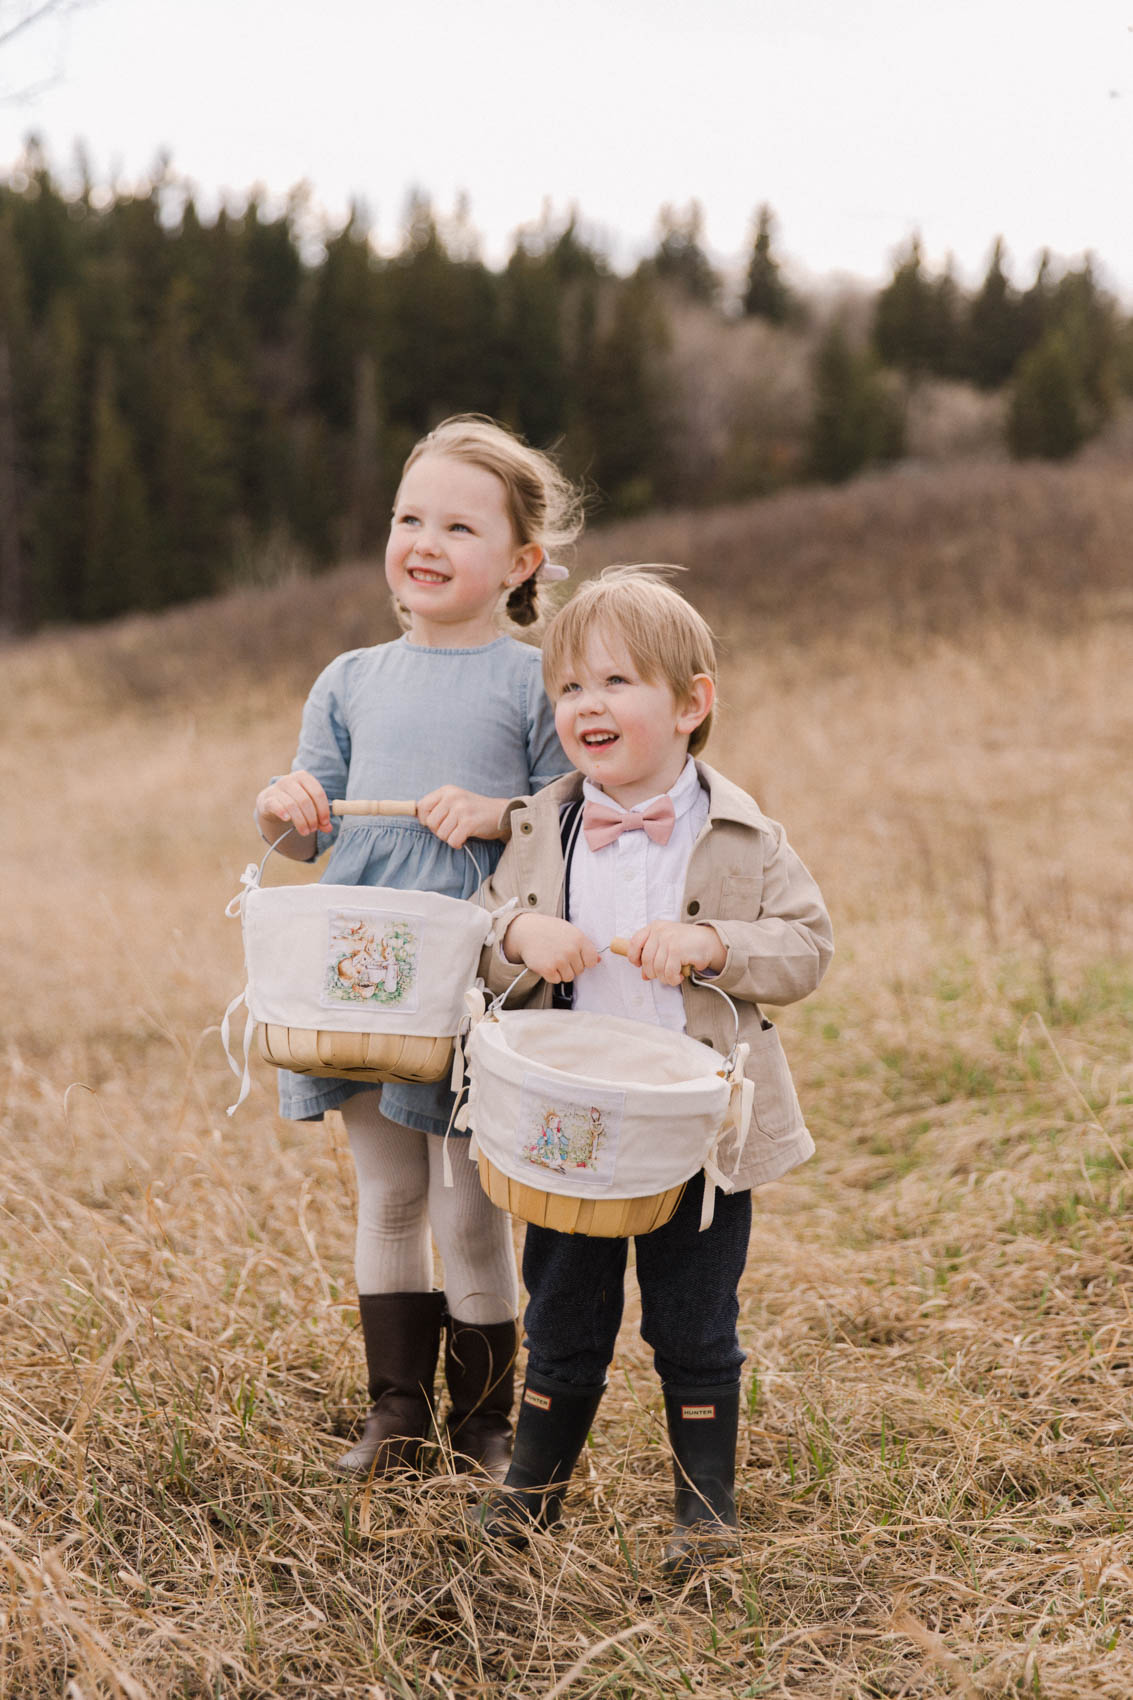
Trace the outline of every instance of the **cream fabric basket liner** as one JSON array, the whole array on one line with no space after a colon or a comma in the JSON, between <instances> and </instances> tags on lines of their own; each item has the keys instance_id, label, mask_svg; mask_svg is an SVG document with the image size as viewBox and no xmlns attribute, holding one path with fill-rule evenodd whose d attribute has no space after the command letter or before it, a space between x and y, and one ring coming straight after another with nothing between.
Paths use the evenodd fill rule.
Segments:
<instances>
[{"instance_id":1,"label":"cream fabric basket liner","mask_svg":"<svg viewBox=\"0 0 1133 1700\"><path fill-rule=\"evenodd\" d=\"M721 1134L739 1112L739 1093L724 1075L725 1059L687 1035L622 1018L568 1011L514 1011L487 1017L472 1027L467 1043L470 1084L467 1117L474 1143L504 1175L527 1186L572 1197L635 1198L666 1191L706 1168L718 1186L730 1184L715 1168L715 1153Z\"/></svg>"},{"instance_id":2,"label":"cream fabric basket liner","mask_svg":"<svg viewBox=\"0 0 1133 1700\"><path fill-rule=\"evenodd\" d=\"M465 1014L464 995L476 979L480 951L492 931L492 915L473 903L432 893L386 888L317 884L308 886L252 887L243 896L242 912L248 1008L253 1021L287 1027L337 1032L450 1037L455 1035Z\"/></svg>"}]
</instances>

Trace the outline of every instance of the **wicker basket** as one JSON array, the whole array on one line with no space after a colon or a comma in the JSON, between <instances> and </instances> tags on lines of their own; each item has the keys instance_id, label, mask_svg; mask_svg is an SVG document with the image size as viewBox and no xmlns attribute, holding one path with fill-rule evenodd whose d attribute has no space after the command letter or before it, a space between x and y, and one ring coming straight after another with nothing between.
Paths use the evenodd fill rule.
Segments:
<instances>
[{"instance_id":1,"label":"wicker basket","mask_svg":"<svg viewBox=\"0 0 1133 1700\"><path fill-rule=\"evenodd\" d=\"M375 1082L423 1083L445 1078L451 1067L453 1048L452 1037L350 1033L258 1023L256 1030L257 1051L266 1063L301 1074Z\"/></svg>"},{"instance_id":2,"label":"wicker basket","mask_svg":"<svg viewBox=\"0 0 1133 1700\"><path fill-rule=\"evenodd\" d=\"M682 1182L660 1193L632 1199L606 1199L582 1198L548 1192L514 1180L506 1175L480 1150L477 1155L481 1184L492 1202L518 1219L566 1234L581 1234L594 1237L631 1237L648 1233L668 1222L674 1214L687 1182Z\"/></svg>"},{"instance_id":3,"label":"wicker basket","mask_svg":"<svg viewBox=\"0 0 1133 1700\"><path fill-rule=\"evenodd\" d=\"M290 829L242 877L242 890L225 911L242 922L246 973L245 991L229 1004L220 1027L228 1062L242 1082L236 1109L251 1087L247 1061L252 1039L265 1062L300 1074L374 1082L424 1083L444 1079L451 1069L455 1037L465 1016L464 996L476 980L480 953L492 931L492 917L476 903L435 893L377 887L319 884L263 888L264 865ZM415 815L415 802L335 800L330 809L339 816ZM230 1021L240 1004L247 1007L242 1068L230 1045ZM480 869L465 845L479 884Z\"/></svg>"},{"instance_id":4,"label":"wicker basket","mask_svg":"<svg viewBox=\"0 0 1133 1700\"><path fill-rule=\"evenodd\" d=\"M522 1220L560 1232L619 1238L652 1232L673 1217L686 1182L704 1167L715 1184L729 1184L715 1165L719 1142L737 1108L738 1077L730 1061L683 1034L624 1019L571 1011L500 1011L498 1007L472 1027L467 1046L470 1085L468 1115L482 1187L495 1204Z\"/></svg>"}]
</instances>

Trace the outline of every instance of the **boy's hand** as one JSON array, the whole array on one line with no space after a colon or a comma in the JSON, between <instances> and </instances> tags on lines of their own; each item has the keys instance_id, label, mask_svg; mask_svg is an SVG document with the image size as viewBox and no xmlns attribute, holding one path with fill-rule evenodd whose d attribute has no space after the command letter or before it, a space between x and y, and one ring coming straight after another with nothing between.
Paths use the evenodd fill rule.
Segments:
<instances>
[{"instance_id":1,"label":"boy's hand","mask_svg":"<svg viewBox=\"0 0 1133 1700\"><path fill-rule=\"evenodd\" d=\"M269 830L274 822L292 826L299 836L311 836L319 829L327 833L332 829L328 797L320 782L307 770L298 770L279 778L261 791L256 800L256 810L261 830L268 839L278 835Z\"/></svg>"},{"instance_id":2,"label":"boy's hand","mask_svg":"<svg viewBox=\"0 0 1133 1700\"><path fill-rule=\"evenodd\" d=\"M508 799L483 796L452 785L445 785L417 800L417 819L454 849L460 849L470 837L494 841L500 838L499 822Z\"/></svg>"},{"instance_id":3,"label":"boy's hand","mask_svg":"<svg viewBox=\"0 0 1133 1700\"><path fill-rule=\"evenodd\" d=\"M551 984L575 980L586 968L598 965L599 952L592 942L578 927L557 917L529 914L516 917L507 928L503 942L504 954L510 962L520 963Z\"/></svg>"},{"instance_id":4,"label":"boy's hand","mask_svg":"<svg viewBox=\"0 0 1133 1700\"><path fill-rule=\"evenodd\" d=\"M658 921L638 930L629 941L628 960L640 968L644 980L656 979L667 985L677 986L681 983L683 966L687 965L697 972L720 972L726 963L726 948L710 925L693 925L667 921Z\"/></svg>"}]
</instances>

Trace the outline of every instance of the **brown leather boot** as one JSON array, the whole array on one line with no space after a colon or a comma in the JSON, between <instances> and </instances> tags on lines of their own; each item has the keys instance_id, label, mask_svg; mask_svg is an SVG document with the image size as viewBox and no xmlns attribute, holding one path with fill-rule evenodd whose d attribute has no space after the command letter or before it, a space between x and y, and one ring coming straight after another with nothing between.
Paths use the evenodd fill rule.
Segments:
<instances>
[{"instance_id":1,"label":"brown leather boot","mask_svg":"<svg viewBox=\"0 0 1133 1700\"><path fill-rule=\"evenodd\" d=\"M446 1428L458 1472L476 1468L496 1481L502 1481L511 1458L511 1414L514 1398L514 1367L518 1344L516 1320L495 1324L465 1323L451 1317L446 1318L445 1373L451 1404Z\"/></svg>"},{"instance_id":2,"label":"brown leather boot","mask_svg":"<svg viewBox=\"0 0 1133 1700\"><path fill-rule=\"evenodd\" d=\"M422 1443L431 1432L434 1401L434 1383L445 1297L439 1292L382 1295L360 1295L359 1306L368 1373L368 1387L372 1405L358 1442L335 1463L336 1472L349 1476L380 1474L418 1467Z\"/></svg>"}]
</instances>

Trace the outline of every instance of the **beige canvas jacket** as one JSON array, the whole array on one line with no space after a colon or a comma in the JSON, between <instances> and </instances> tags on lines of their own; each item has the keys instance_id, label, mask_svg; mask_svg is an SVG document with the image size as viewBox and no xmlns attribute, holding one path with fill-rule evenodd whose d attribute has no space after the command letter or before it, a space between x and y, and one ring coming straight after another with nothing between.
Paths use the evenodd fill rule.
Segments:
<instances>
[{"instance_id":1,"label":"beige canvas jacket","mask_svg":"<svg viewBox=\"0 0 1133 1700\"><path fill-rule=\"evenodd\" d=\"M755 1088L751 1131L737 1167L735 1148L723 1147L720 1166L738 1190L776 1179L814 1152L776 1029L762 1015L760 1004L785 1005L805 997L818 986L833 954L832 926L817 885L787 841L783 828L763 814L748 794L699 760L696 765L709 795L709 818L691 850L680 918L713 926L727 950L725 966L713 982L736 1002L743 1040L751 1046L746 1071ZM559 826L560 806L581 795L582 776L573 772L530 797L512 800L503 819L511 834L496 871L481 890L480 901L494 909L516 898L522 910L562 914L564 865ZM735 1024L725 1003L712 991L687 981L683 989L687 1032L726 1055L732 1044ZM481 975L494 994L515 983L509 1007L546 1007L552 994L548 984L508 965L492 942L481 957Z\"/></svg>"}]
</instances>

